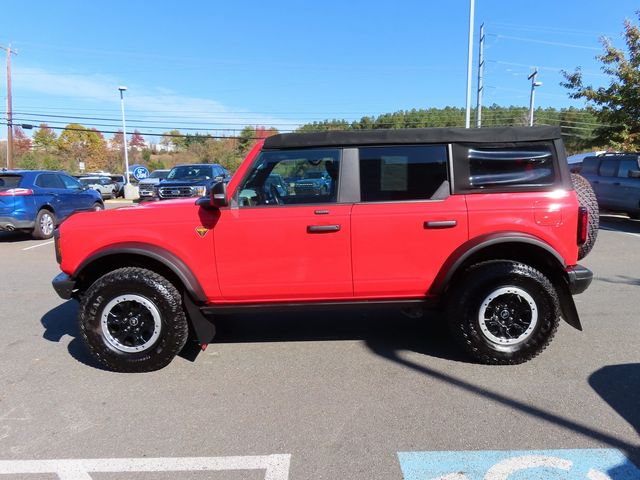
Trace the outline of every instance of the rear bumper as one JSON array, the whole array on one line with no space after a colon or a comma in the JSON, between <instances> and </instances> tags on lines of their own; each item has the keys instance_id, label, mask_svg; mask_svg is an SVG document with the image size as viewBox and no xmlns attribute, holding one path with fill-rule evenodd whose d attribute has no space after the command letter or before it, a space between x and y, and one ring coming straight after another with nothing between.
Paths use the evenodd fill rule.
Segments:
<instances>
[{"instance_id":1,"label":"rear bumper","mask_svg":"<svg viewBox=\"0 0 640 480\"><path fill-rule=\"evenodd\" d=\"M19 229L33 229L35 225L34 220L20 220L13 217L0 217L0 230L11 231Z\"/></svg>"},{"instance_id":2,"label":"rear bumper","mask_svg":"<svg viewBox=\"0 0 640 480\"><path fill-rule=\"evenodd\" d=\"M59 296L63 299L67 300L73 298L73 292L75 288L76 281L64 272L62 272L53 279L52 284L54 289Z\"/></svg>"},{"instance_id":3,"label":"rear bumper","mask_svg":"<svg viewBox=\"0 0 640 480\"><path fill-rule=\"evenodd\" d=\"M576 295L585 291L589 286L593 278L593 273L588 269L580 265L575 265L566 269L567 275L568 275L569 287L572 295Z\"/></svg>"}]
</instances>

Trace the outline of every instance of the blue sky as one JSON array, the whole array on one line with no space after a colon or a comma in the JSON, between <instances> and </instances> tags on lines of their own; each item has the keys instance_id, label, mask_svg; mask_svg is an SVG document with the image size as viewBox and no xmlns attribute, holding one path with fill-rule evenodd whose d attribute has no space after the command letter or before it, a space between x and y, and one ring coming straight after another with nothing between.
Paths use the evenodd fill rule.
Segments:
<instances>
[{"instance_id":1,"label":"blue sky","mask_svg":"<svg viewBox=\"0 0 640 480\"><path fill-rule=\"evenodd\" d=\"M159 132L171 127L234 134L247 124L274 125L286 132L305 122L330 118L352 119L404 109L465 105L467 36L469 0L432 1L266 1L222 2L212 1L172 2L123 1L64 1L4 2L0 28L0 44L13 43L19 54L13 58L13 107L19 120L62 126L76 117L95 117L76 121L105 130L115 130L119 113L118 85L126 85L127 122L145 132ZM563 107L583 104L569 99L560 85L560 70L583 66L586 81L598 84L607 82L594 58L601 50L598 38L606 34L620 47L624 17L636 19L637 2L629 0L510 0L476 0L476 32L483 21L486 26L485 104L528 105L530 66L539 66L542 86L537 92L537 105ZM0 83L4 121L6 81L3 74ZM6 129L1 129L0 138L6 138ZM477 44L474 59L474 89Z\"/></svg>"}]
</instances>

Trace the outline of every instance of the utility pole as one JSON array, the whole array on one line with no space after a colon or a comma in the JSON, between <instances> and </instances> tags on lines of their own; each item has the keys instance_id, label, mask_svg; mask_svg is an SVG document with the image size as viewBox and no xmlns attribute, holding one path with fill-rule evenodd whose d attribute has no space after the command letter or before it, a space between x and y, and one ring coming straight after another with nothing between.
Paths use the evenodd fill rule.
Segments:
<instances>
[{"instance_id":1,"label":"utility pole","mask_svg":"<svg viewBox=\"0 0 640 480\"><path fill-rule=\"evenodd\" d=\"M535 81L538 73L538 69L539 68L535 67L533 73L528 76L528 79L531 80L530 104L529 109L529 126L534 126L534 110L535 92L535 88L541 86L542 82Z\"/></svg>"},{"instance_id":2,"label":"utility pole","mask_svg":"<svg viewBox=\"0 0 640 480\"><path fill-rule=\"evenodd\" d=\"M485 38L484 29L484 23L482 23L480 27L479 52L478 74L477 105L476 124L477 128L481 128L482 103L483 87L484 55L484 42Z\"/></svg>"},{"instance_id":3,"label":"utility pole","mask_svg":"<svg viewBox=\"0 0 640 480\"><path fill-rule=\"evenodd\" d=\"M11 44L10 43L8 47L0 46L0 47L6 51L7 59L6 64L7 62L7 168L12 170L13 166L12 154L13 156L13 130L12 107L12 88L11 77L12 79L11 70L11 54L17 55L17 52L11 48Z\"/></svg>"},{"instance_id":4,"label":"utility pole","mask_svg":"<svg viewBox=\"0 0 640 480\"><path fill-rule=\"evenodd\" d=\"M465 128L470 128L471 108L471 94L472 72L473 37L474 25L474 16L475 0L470 0L469 26L468 41L468 55L467 78L466 107Z\"/></svg>"}]
</instances>

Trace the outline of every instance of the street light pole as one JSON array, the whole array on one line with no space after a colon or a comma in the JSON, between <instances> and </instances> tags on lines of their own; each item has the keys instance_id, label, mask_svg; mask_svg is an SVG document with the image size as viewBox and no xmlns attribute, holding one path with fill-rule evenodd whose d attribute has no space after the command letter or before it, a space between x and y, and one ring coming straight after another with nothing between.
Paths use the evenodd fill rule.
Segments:
<instances>
[{"instance_id":1,"label":"street light pole","mask_svg":"<svg viewBox=\"0 0 640 480\"><path fill-rule=\"evenodd\" d=\"M135 194L132 190L132 187L130 183L129 166L128 157L127 138L125 117L124 100L124 92L128 88L125 86L119 86L118 89L120 93L121 105L122 118L123 136L123 144L125 164L125 176L124 195L126 199L130 199L134 198Z\"/></svg>"},{"instance_id":2,"label":"street light pole","mask_svg":"<svg viewBox=\"0 0 640 480\"><path fill-rule=\"evenodd\" d=\"M529 126L533 126L534 122L534 113L535 91L536 87L542 86L542 82L535 81L538 73L538 68L536 67L533 72L533 73L528 76L528 79L531 80L530 104L529 109Z\"/></svg>"},{"instance_id":3,"label":"street light pole","mask_svg":"<svg viewBox=\"0 0 640 480\"><path fill-rule=\"evenodd\" d=\"M471 109L471 94L472 72L473 37L474 25L474 16L475 0L470 0L469 30L468 39L468 57L467 80L466 107L466 112L465 127L470 129Z\"/></svg>"}]
</instances>

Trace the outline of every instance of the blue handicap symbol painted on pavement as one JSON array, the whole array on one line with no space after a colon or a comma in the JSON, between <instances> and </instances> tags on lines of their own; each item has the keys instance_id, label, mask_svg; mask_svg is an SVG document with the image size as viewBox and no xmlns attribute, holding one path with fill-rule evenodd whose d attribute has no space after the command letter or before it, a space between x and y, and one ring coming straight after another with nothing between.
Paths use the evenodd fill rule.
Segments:
<instances>
[{"instance_id":1,"label":"blue handicap symbol painted on pavement","mask_svg":"<svg viewBox=\"0 0 640 480\"><path fill-rule=\"evenodd\" d=\"M404 480L640 480L640 470L617 449L568 449L562 450L517 451L453 451L431 452L397 452Z\"/></svg>"}]
</instances>

